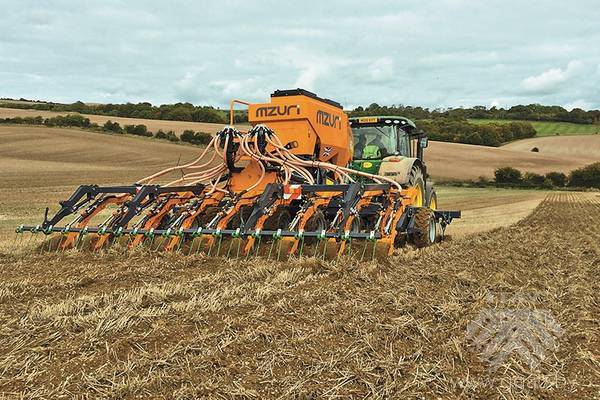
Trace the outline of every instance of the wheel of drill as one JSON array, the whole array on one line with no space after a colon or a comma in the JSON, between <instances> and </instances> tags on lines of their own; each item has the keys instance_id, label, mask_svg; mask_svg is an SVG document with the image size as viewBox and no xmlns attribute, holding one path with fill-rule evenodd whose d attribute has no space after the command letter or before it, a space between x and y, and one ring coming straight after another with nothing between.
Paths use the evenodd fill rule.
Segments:
<instances>
[{"instance_id":1,"label":"wheel of drill","mask_svg":"<svg viewBox=\"0 0 600 400\"><path fill-rule=\"evenodd\" d=\"M193 224L192 223L192 228L196 228L200 227L205 228L207 224L211 222L221 209L220 207L216 206L208 206L204 211L204 212L197 216Z\"/></svg>"},{"instance_id":2,"label":"wheel of drill","mask_svg":"<svg viewBox=\"0 0 600 400\"><path fill-rule=\"evenodd\" d=\"M263 230L275 230L280 229L284 230L288 228L291 222L292 218L290 213L287 209L283 208L279 208L268 218L267 218L264 224Z\"/></svg>"},{"instance_id":3,"label":"wheel of drill","mask_svg":"<svg viewBox=\"0 0 600 400\"><path fill-rule=\"evenodd\" d=\"M322 231L327 229L327 223L323 212L319 210L314 213L307 221L304 227L304 232L316 232L321 233ZM307 237L304 239L305 245L314 245L319 240L315 237Z\"/></svg>"},{"instance_id":4,"label":"wheel of drill","mask_svg":"<svg viewBox=\"0 0 600 400\"><path fill-rule=\"evenodd\" d=\"M252 212L252 206L241 206L237 214L234 215L229 221L227 225L227 229L234 229L241 228L243 223L245 224Z\"/></svg>"},{"instance_id":5,"label":"wheel of drill","mask_svg":"<svg viewBox=\"0 0 600 400\"><path fill-rule=\"evenodd\" d=\"M279 229L284 230L288 229L292 219L290 212L284 208L278 208L271 216L266 219L263 226L262 231L276 231ZM276 254L280 251L277 246L280 245L279 240L275 240L270 236L265 236L254 242L255 249L253 250L257 255L266 256L270 253Z\"/></svg>"},{"instance_id":6,"label":"wheel of drill","mask_svg":"<svg viewBox=\"0 0 600 400\"><path fill-rule=\"evenodd\" d=\"M220 207L216 206L210 206L205 208L201 214L197 216L191 226L191 229L205 228L214 218L221 209ZM190 254L200 252L208 253L211 247L208 243L207 238L203 236L196 237L191 240L186 240L184 251Z\"/></svg>"}]
</instances>

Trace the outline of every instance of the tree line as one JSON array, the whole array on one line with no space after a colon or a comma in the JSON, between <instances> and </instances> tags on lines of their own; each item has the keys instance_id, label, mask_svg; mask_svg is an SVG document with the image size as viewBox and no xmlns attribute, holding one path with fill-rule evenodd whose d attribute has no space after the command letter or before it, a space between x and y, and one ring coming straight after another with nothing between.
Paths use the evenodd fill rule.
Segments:
<instances>
[{"instance_id":1,"label":"tree line","mask_svg":"<svg viewBox=\"0 0 600 400\"><path fill-rule=\"evenodd\" d=\"M530 172L523 173L518 169L511 167L504 167L496 169L494 180L495 184L499 186L525 187L534 188L562 188L566 187L577 188L600 188L600 161L574 170L567 175L561 172L550 172L544 175ZM483 184L487 183L485 178L481 177L479 183Z\"/></svg>"},{"instance_id":2,"label":"tree line","mask_svg":"<svg viewBox=\"0 0 600 400\"><path fill-rule=\"evenodd\" d=\"M365 106L359 106L348 112L351 117L375 115L398 115L417 120L424 120L440 118L475 119L489 119L568 122L583 124L600 124L600 110L592 110L586 111L579 108L575 108L569 111L560 106L549 106L537 104L517 105L507 108L477 106L466 108L441 108L431 109L419 106L401 105L382 106L376 103ZM188 102L183 102L155 106L148 102L117 104L87 104L80 101L70 104L47 102L32 102L27 104L11 103L0 104L0 107L66 112L136 118L201 122L218 123L228 123L228 112L211 106L196 106ZM242 110L237 110L234 116L236 123L247 122L247 113Z\"/></svg>"},{"instance_id":3,"label":"tree line","mask_svg":"<svg viewBox=\"0 0 600 400\"><path fill-rule=\"evenodd\" d=\"M119 104L86 104L79 101L71 104L51 103L33 103L29 104L9 103L0 104L0 107L61 112L74 112L85 114L99 115L145 119L172 120L178 121L201 122L225 124L229 122L229 113L210 106L195 106L189 103L164 104L159 106L155 106L148 102ZM240 123L247 122L247 114L243 111L236 111L234 118L236 123Z\"/></svg>"},{"instance_id":4,"label":"tree line","mask_svg":"<svg viewBox=\"0 0 600 400\"><path fill-rule=\"evenodd\" d=\"M38 125L52 127L74 127L116 134L127 134L166 140L173 142L184 141L196 145L205 145L210 142L212 135L202 132L196 132L192 130L185 130L180 137L175 132L171 130L165 132L161 128L155 133L148 130L146 125L142 124L133 124L121 126L118 122L106 121L102 126L96 123L92 123L88 118L78 114L69 114L46 118L40 116L34 117L26 117L0 118L0 124L15 124Z\"/></svg>"},{"instance_id":5,"label":"tree line","mask_svg":"<svg viewBox=\"0 0 600 400\"><path fill-rule=\"evenodd\" d=\"M497 123L483 124L474 124L462 119L452 118L439 118L431 120L422 120L417 122L417 127L426 132L431 140L449 142L462 143L497 147L504 143L514 140L529 138L536 136L536 131L530 123L524 122Z\"/></svg>"},{"instance_id":6,"label":"tree line","mask_svg":"<svg viewBox=\"0 0 600 400\"><path fill-rule=\"evenodd\" d=\"M401 105L381 106L376 103L365 107L359 106L348 113L352 117L378 115L398 115L417 120L423 120L440 118L465 119L489 119L512 120L541 121L566 122L585 124L600 124L600 110L592 110L586 111L576 107L570 111L560 106L547 106L538 104L516 105L506 109L494 107L477 106L466 108L430 109L426 108Z\"/></svg>"}]
</instances>

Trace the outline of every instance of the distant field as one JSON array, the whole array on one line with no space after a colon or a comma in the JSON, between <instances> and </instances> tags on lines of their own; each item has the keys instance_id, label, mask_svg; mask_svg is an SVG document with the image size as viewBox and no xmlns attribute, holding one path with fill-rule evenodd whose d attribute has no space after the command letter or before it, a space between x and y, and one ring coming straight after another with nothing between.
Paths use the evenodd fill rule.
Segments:
<instances>
[{"instance_id":1,"label":"distant field","mask_svg":"<svg viewBox=\"0 0 600 400\"><path fill-rule=\"evenodd\" d=\"M507 144L500 148L513 151L531 152L531 148L537 148L538 152L529 154L537 154L541 156L560 157L575 159L587 162L591 164L600 160L600 135L588 135L586 136L557 136L539 137L515 141Z\"/></svg>"},{"instance_id":2,"label":"distant field","mask_svg":"<svg viewBox=\"0 0 600 400\"><path fill-rule=\"evenodd\" d=\"M522 122L527 122L532 124L536 131L538 136L542 136L569 135L583 135L600 134L600 125L583 124L579 124L563 122L528 121L501 120L487 119L471 119L468 121L477 124L499 123Z\"/></svg>"}]
</instances>

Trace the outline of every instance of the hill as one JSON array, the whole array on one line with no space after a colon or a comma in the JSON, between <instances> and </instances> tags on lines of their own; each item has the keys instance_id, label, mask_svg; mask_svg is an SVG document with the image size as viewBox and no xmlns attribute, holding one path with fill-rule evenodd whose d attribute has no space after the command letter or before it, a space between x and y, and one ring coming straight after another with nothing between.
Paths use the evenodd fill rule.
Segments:
<instances>
[{"instance_id":1,"label":"hill","mask_svg":"<svg viewBox=\"0 0 600 400\"><path fill-rule=\"evenodd\" d=\"M561 157L566 158L581 159L588 163L597 162L600 158L600 135L591 135L587 136L556 136L525 139L506 144L502 148L507 150L527 152L536 147L539 151L538 154L542 156Z\"/></svg>"},{"instance_id":2,"label":"hill","mask_svg":"<svg viewBox=\"0 0 600 400\"><path fill-rule=\"evenodd\" d=\"M468 121L472 123L479 124L497 123L502 124L513 122L526 122L531 124L534 128L538 136L542 137L546 136L565 135L587 135L600 134L600 125L596 124L580 124L565 122L528 121L520 120L492 119L469 119Z\"/></svg>"},{"instance_id":3,"label":"hill","mask_svg":"<svg viewBox=\"0 0 600 400\"><path fill-rule=\"evenodd\" d=\"M429 147L424 154L428 167L428 172L437 180L476 180L479 176L493 177L495 169L506 166L511 166L520 170L545 174L551 171L557 171L567 173L576 168L589 164L591 157L578 158L561 155L530 152L528 147L515 149L504 146L498 148L494 147L442 142L430 142ZM600 137L593 136L594 143L600 143Z\"/></svg>"}]
</instances>

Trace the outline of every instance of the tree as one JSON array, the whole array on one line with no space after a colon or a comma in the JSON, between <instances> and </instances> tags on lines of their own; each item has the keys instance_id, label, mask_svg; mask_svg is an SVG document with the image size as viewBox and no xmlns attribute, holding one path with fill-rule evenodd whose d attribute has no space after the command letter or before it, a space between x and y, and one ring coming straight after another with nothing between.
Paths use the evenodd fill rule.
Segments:
<instances>
[{"instance_id":1,"label":"tree","mask_svg":"<svg viewBox=\"0 0 600 400\"><path fill-rule=\"evenodd\" d=\"M104 130L116 133L123 133L123 129L121 127L118 122L112 122L111 120L107 120L103 126L103 128Z\"/></svg>"},{"instance_id":2,"label":"tree","mask_svg":"<svg viewBox=\"0 0 600 400\"><path fill-rule=\"evenodd\" d=\"M526 172L523 176L523 182L528 185L534 187L542 187L546 178L542 175L535 173L530 172Z\"/></svg>"},{"instance_id":3,"label":"tree","mask_svg":"<svg viewBox=\"0 0 600 400\"><path fill-rule=\"evenodd\" d=\"M572 187L591 187L600 188L600 162L597 162L570 172L568 185Z\"/></svg>"},{"instance_id":4,"label":"tree","mask_svg":"<svg viewBox=\"0 0 600 400\"><path fill-rule=\"evenodd\" d=\"M125 125L124 129L126 133L134 135L152 137L152 133L148 131L146 126L142 124L138 124L140 125Z\"/></svg>"},{"instance_id":5,"label":"tree","mask_svg":"<svg viewBox=\"0 0 600 400\"><path fill-rule=\"evenodd\" d=\"M560 172L550 172L545 175L545 176L552 184L555 187L562 187L566 186L567 181L567 177L564 173Z\"/></svg>"},{"instance_id":6,"label":"tree","mask_svg":"<svg viewBox=\"0 0 600 400\"><path fill-rule=\"evenodd\" d=\"M522 175L520 171L514 168L510 167L504 167L495 170L495 182L498 184L518 184L522 183Z\"/></svg>"}]
</instances>

